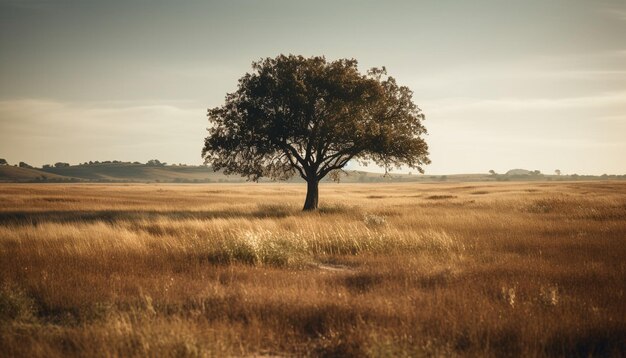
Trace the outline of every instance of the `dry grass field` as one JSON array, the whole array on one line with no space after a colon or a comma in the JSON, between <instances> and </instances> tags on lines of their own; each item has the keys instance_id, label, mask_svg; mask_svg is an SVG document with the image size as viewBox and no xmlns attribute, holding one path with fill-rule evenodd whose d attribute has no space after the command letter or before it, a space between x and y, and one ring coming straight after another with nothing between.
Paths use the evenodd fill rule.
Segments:
<instances>
[{"instance_id":1,"label":"dry grass field","mask_svg":"<svg viewBox=\"0 0 626 358\"><path fill-rule=\"evenodd\" d=\"M204 185L30 185L8 184L0 186L0 355L21 357L208 356L578 356L624 356L626 350L626 182L538 183L352 184L323 184L320 189L321 211L314 213L301 213L305 185L288 184Z\"/></svg>"}]
</instances>

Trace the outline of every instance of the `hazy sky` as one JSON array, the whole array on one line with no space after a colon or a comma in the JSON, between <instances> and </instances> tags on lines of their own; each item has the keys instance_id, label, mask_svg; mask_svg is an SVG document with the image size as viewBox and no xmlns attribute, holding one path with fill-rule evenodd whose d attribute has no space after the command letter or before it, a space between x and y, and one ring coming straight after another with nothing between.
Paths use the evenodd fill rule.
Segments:
<instances>
[{"instance_id":1,"label":"hazy sky","mask_svg":"<svg viewBox=\"0 0 626 358\"><path fill-rule=\"evenodd\" d=\"M24 161L34 165L64 161L75 163L92 160L146 161L155 158L171 163L199 164L207 120L206 108L221 105L227 92L235 90L238 77L249 71L251 61L280 54L325 55L329 60L346 57L358 59L361 70L384 65L392 76L415 92L414 101L425 111L432 164L426 167L427 174L503 171L513 168L537 169L549 174L558 168L565 173L626 174L626 1L580 0L470 1L369 1L359 0L309 1L286 0L226 1L92 1L0 0L0 156L12 163Z\"/></svg>"}]
</instances>

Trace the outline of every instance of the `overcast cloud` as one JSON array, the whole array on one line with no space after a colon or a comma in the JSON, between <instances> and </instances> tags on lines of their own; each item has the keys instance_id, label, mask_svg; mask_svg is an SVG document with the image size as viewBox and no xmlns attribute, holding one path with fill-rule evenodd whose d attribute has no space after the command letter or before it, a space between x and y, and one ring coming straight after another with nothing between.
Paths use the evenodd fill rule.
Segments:
<instances>
[{"instance_id":1,"label":"overcast cloud","mask_svg":"<svg viewBox=\"0 0 626 358\"><path fill-rule=\"evenodd\" d=\"M213 1L0 1L0 156L12 163L23 161L36 165L60 161L118 160L143 161L154 158L171 163L201 164L200 152L206 126L206 108L220 105L226 93L234 90L239 77L249 70L251 61L284 53L357 58L361 69L384 65L394 77L414 91L414 100L425 112L432 163L426 170L432 174L502 171L513 168L537 169L549 173L558 168L565 173L626 174L626 4L622 1L398 1Z\"/></svg>"}]
</instances>

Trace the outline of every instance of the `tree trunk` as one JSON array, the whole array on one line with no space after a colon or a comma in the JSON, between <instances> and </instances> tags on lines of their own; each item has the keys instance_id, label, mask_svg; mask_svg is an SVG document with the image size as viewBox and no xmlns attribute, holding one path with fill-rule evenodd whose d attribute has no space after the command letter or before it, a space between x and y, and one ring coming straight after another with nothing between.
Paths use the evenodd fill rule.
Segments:
<instances>
[{"instance_id":1,"label":"tree trunk","mask_svg":"<svg viewBox=\"0 0 626 358\"><path fill-rule=\"evenodd\" d=\"M303 211L315 210L318 208L318 196L319 192L318 187L319 181L316 179L310 179L307 183L307 193Z\"/></svg>"}]
</instances>

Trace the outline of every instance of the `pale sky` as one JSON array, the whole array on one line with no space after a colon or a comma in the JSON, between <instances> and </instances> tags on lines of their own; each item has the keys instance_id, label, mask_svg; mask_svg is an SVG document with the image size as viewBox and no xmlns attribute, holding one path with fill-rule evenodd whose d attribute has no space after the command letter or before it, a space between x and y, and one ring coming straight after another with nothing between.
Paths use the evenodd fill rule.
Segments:
<instances>
[{"instance_id":1,"label":"pale sky","mask_svg":"<svg viewBox=\"0 0 626 358\"><path fill-rule=\"evenodd\" d=\"M432 165L425 167L427 174L503 172L513 168L580 174L626 174L626 1L580 0L381 1L349 0L319 1L276 0L184 1L115 0L95 1L0 0L0 156L13 164L22 160L34 166L61 161L75 163L93 160L145 161L154 158L171 163L198 164L207 126L206 109L223 104L225 93L235 91L237 79L250 70L251 61L282 54L323 55L328 59L356 58L362 71L374 66L386 66L390 75L414 91L414 101L425 111Z\"/></svg>"}]
</instances>

